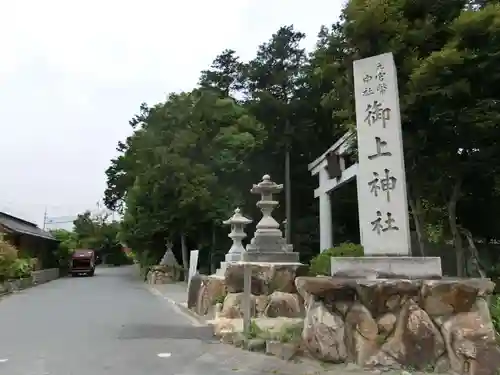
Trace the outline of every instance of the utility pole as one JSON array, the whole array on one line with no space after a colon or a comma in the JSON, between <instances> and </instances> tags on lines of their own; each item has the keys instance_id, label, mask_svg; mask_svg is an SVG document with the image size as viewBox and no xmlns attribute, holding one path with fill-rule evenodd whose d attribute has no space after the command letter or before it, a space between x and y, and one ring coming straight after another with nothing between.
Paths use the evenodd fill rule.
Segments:
<instances>
[{"instance_id":1,"label":"utility pole","mask_svg":"<svg viewBox=\"0 0 500 375\"><path fill-rule=\"evenodd\" d=\"M43 224L43 228L41 229L45 230L47 219L47 206L45 206L44 215Z\"/></svg>"},{"instance_id":2,"label":"utility pole","mask_svg":"<svg viewBox=\"0 0 500 375\"><path fill-rule=\"evenodd\" d=\"M291 217L291 171L290 161L291 143L291 129L290 122L287 115L285 130L286 141L285 160L285 194L286 216L285 237L287 245L292 243L291 236L291 226L292 222Z\"/></svg>"}]
</instances>

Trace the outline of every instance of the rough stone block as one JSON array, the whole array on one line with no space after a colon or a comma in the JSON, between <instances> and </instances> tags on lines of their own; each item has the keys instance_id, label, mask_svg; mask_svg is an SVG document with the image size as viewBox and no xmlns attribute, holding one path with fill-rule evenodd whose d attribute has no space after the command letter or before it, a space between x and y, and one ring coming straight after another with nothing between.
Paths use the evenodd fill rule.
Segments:
<instances>
[{"instance_id":1,"label":"rough stone block","mask_svg":"<svg viewBox=\"0 0 500 375\"><path fill-rule=\"evenodd\" d=\"M266 347L266 340L260 338L256 338L252 339L246 340L245 347L248 351L252 351L256 352L265 351Z\"/></svg>"},{"instance_id":2,"label":"rough stone block","mask_svg":"<svg viewBox=\"0 0 500 375\"><path fill-rule=\"evenodd\" d=\"M199 274L195 274L191 279L190 286L189 284L188 294L187 307L190 309L195 309L198 301L198 295L199 295L203 280L203 276Z\"/></svg>"},{"instance_id":3,"label":"rough stone block","mask_svg":"<svg viewBox=\"0 0 500 375\"><path fill-rule=\"evenodd\" d=\"M299 275L305 267L299 263L288 263L284 264L276 263L252 263L250 266L252 270L251 290L252 294L259 295L270 295L272 292L277 291L288 293L296 293L294 281L295 277ZM244 265L241 263L228 263L225 272L224 276L228 292L233 293L243 292L244 282Z\"/></svg>"},{"instance_id":4,"label":"rough stone block","mask_svg":"<svg viewBox=\"0 0 500 375\"><path fill-rule=\"evenodd\" d=\"M361 366L383 368L414 368L418 370L452 371L461 374L473 375L494 374L500 366L500 349L495 340L495 333L486 301L494 286L489 279L448 279L438 280L378 279L374 280L330 277L297 277L296 282L297 289L304 299L306 308L302 337L304 346L315 358L330 362L354 362Z\"/></svg>"},{"instance_id":5,"label":"rough stone block","mask_svg":"<svg viewBox=\"0 0 500 375\"><path fill-rule=\"evenodd\" d=\"M263 316L271 318L285 317L288 318L296 318L303 317L304 313L302 301L298 294L287 293L275 291L268 297L268 302L263 312Z\"/></svg>"},{"instance_id":6,"label":"rough stone block","mask_svg":"<svg viewBox=\"0 0 500 375\"><path fill-rule=\"evenodd\" d=\"M152 266L148 273L146 277L146 281L150 284L165 284L180 281L181 277L181 268L179 267L163 265Z\"/></svg>"},{"instance_id":7,"label":"rough stone block","mask_svg":"<svg viewBox=\"0 0 500 375\"><path fill-rule=\"evenodd\" d=\"M268 296L263 295L259 296L251 295L251 317L282 318L299 318L304 316L304 311L302 301L298 294L286 293L276 291ZM236 319L243 318L244 304L244 293L228 293L225 297L219 317L221 318Z\"/></svg>"},{"instance_id":8,"label":"rough stone block","mask_svg":"<svg viewBox=\"0 0 500 375\"><path fill-rule=\"evenodd\" d=\"M210 313L214 312L216 304L220 302L226 296L227 292L224 279L219 277L213 276L201 275L197 274L192 277L188 292L188 308L201 316L205 316Z\"/></svg>"},{"instance_id":9,"label":"rough stone block","mask_svg":"<svg viewBox=\"0 0 500 375\"><path fill-rule=\"evenodd\" d=\"M220 315L221 318L236 319L243 318L244 304L244 293L228 293L225 298L223 303L222 308ZM251 295L251 306L250 308L251 316L256 316L256 296Z\"/></svg>"}]
</instances>

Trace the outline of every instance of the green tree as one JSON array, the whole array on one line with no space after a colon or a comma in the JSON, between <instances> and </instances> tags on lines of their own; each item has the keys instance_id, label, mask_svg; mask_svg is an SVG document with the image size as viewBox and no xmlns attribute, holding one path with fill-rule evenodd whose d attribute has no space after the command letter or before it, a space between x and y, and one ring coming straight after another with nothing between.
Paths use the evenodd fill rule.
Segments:
<instances>
[{"instance_id":1,"label":"green tree","mask_svg":"<svg viewBox=\"0 0 500 375\"><path fill-rule=\"evenodd\" d=\"M122 259L124 263L126 261L121 258L123 247L118 236L120 228L120 224L115 221L109 221L109 214L101 214L93 215L90 210L78 215L74 222L73 232L57 232L57 235L64 239L68 235L68 240L64 240L61 244L63 248L67 246L73 250L79 248L88 248L94 250L101 257L113 257Z\"/></svg>"},{"instance_id":2,"label":"green tree","mask_svg":"<svg viewBox=\"0 0 500 375\"><path fill-rule=\"evenodd\" d=\"M51 233L59 243L55 251L55 255L61 268L68 268L70 259L73 252L77 247L77 241L76 236L74 232L61 229L50 230Z\"/></svg>"},{"instance_id":3,"label":"green tree","mask_svg":"<svg viewBox=\"0 0 500 375\"><path fill-rule=\"evenodd\" d=\"M187 268L189 247L224 249L227 233L219 224L240 204L246 215L257 218L259 214L246 191L265 173L291 188L292 242L306 260L318 247L317 203L312 194L318 183L310 177L307 166L345 132L355 128L352 62L357 59L392 51L397 67L410 207L413 228L418 235L421 253L426 254L426 242L453 240L457 256L457 274L463 274L467 246L472 253L475 241L489 242L500 236L494 218L499 199L496 138L499 108L495 94L498 60L498 1L351 0L346 3L340 20L329 27L321 27L314 51L308 56L300 45L305 35L290 26L282 27L257 49L256 57L245 63L230 49L224 50L201 75L199 86L191 91L170 95L166 102L150 106L143 104L130 123L134 133L117 147L118 155L107 170L108 185L105 194L106 207L124 212L119 238L154 263L162 257L166 240L173 240ZM355 188L351 186L335 194L336 243L359 240ZM82 217L79 232L92 233L87 218ZM279 220L285 216L283 203L274 216ZM291 181L286 181L286 167L289 161ZM355 144L350 158L356 160Z\"/></svg>"},{"instance_id":4,"label":"green tree","mask_svg":"<svg viewBox=\"0 0 500 375\"><path fill-rule=\"evenodd\" d=\"M492 4L478 10L474 9L465 10L455 19L450 28L452 34L449 41L442 49L430 54L412 74L411 81L413 92L410 97L408 109L410 113L420 112L422 116L426 116L430 135L435 135L435 139L447 139L442 144L430 143L424 151L428 153L433 152L433 163L436 168L443 168L446 172L435 176L441 194L436 198L447 207L448 225L457 253L457 272L463 276L465 261L465 254L462 242L463 235L460 230L460 219L457 205L464 195L477 190L477 184L489 179L490 192L494 192L494 183L499 171L498 167L500 154L496 141L499 135L498 124L500 117L500 105L495 87L500 78L497 73L500 29L500 4ZM487 82L478 78L485 77Z\"/></svg>"},{"instance_id":5,"label":"green tree","mask_svg":"<svg viewBox=\"0 0 500 375\"><path fill-rule=\"evenodd\" d=\"M124 192L115 189L111 182L108 186L108 194L124 200L126 207L122 228L122 239L136 251L150 251L158 258L163 255L165 240L181 237L184 245L189 236L196 244L206 242L212 235L196 230L201 226L214 221L219 222L227 217L235 206L242 203L242 190L234 188L247 168L244 162L251 153L261 145L265 136L263 129L245 109L230 98L221 98L218 92L201 89L188 93L172 94L166 102L149 109L140 128L136 129L132 141L136 148L127 149L121 157L125 168L118 173L135 176L133 184ZM182 246L184 268L188 266L187 246ZM115 178L111 172L110 181Z\"/></svg>"},{"instance_id":6,"label":"green tree","mask_svg":"<svg viewBox=\"0 0 500 375\"><path fill-rule=\"evenodd\" d=\"M476 2L456 0L446 2L414 1L382 1L350 0L343 12L343 32L350 51L350 61L389 51L393 52L398 70L398 77L409 194L409 201L416 230L422 246L426 238L425 228L429 222L429 211L424 209L424 201L430 207L446 207L448 219L447 227L455 246L457 257L457 273L462 276L464 267L464 250L457 217L457 203L463 194L470 168L482 168L495 174L496 157L490 141L496 137L496 130L491 125L495 120L498 109L492 100L492 93L482 89L486 86L494 87L490 80L496 76L484 72L497 62L491 51L497 48L494 21L498 5L485 6ZM339 103L338 108L339 113L345 113L346 105ZM476 78L481 76L488 77L489 85Z\"/></svg>"},{"instance_id":7,"label":"green tree","mask_svg":"<svg viewBox=\"0 0 500 375\"><path fill-rule=\"evenodd\" d=\"M199 83L202 88L206 88L218 91L222 97L229 97L243 89L243 80L244 64L240 62L240 60L235 51L229 49L224 51L216 57L212 64L210 69L201 72Z\"/></svg>"}]
</instances>

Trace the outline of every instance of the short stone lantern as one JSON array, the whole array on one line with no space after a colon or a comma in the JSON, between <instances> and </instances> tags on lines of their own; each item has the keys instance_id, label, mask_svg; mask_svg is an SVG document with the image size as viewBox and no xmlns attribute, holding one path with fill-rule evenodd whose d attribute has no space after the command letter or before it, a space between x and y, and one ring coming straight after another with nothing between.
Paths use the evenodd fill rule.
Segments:
<instances>
[{"instance_id":1,"label":"short stone lantern","mask_svg":"<svg viewBox=\"0 0 500 375\"><path fill-rule=\"evenodd\" d=\"M223 276L229 262L236 262L240 261L245 250L242 242L247 236L244 230L245 226L251 223L253 221L241 215L241 210L237 207L234 212L234 215L227 220L223 221L224 225L231 225L231 231L228 236L228 237L232 239L233 243L231 247L225 256L225 261L221 262L220 267L216 272L216 275Z\"/></svg>"},{"instance_id":2,"label":"short stone lantern","mask_svg":"<svg viewBox=\"0 0 500 375\"><path fill-rule=\"evenodd\" d=\"M251 223L253 221L241 215L241 210L238 208L236 208L232 217L222 223L226 225L231 225L231 231L228 237L232 239L233 243L230 249L226 255L226 262L235 261L241 260L241 255L245 250L245 249L242 243L243 239L247 237L247 236L244 230L245 226Z\"/></svg>"}]
</instances>

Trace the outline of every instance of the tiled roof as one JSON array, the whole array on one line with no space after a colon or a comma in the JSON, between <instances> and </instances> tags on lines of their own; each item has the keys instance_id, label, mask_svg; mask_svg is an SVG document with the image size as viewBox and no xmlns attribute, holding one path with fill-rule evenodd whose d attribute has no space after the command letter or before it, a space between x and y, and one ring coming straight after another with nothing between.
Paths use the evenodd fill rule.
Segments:
<instances>
[{"instance_id":1,"label":"tiled roof","mask_svg":"<svg viewBox=\"0 0 500 375\"><path fill-rule=\"evenodd\" d=\"M29 235L36 237L54 240L56 239L50 233L45 231L40 228L35 224L30 222L2 212L0 212L0 225L4 227L13 232Z\"/></svg>"}]
</instances>

